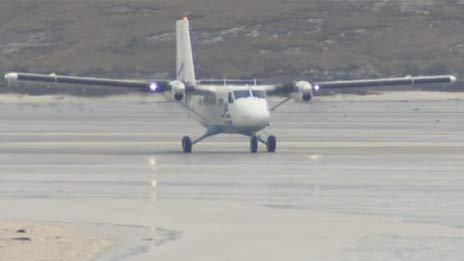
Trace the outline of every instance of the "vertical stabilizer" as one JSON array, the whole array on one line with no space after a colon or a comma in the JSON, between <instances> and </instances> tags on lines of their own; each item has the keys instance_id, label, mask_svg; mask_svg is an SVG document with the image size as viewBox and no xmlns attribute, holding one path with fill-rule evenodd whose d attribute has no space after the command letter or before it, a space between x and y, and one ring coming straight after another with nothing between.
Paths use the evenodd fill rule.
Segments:
<instances>
[{"instance_id":1,"label":"vertical stabilizer","mask_svg":"<svg viewBox=\"0 0 464 261\"><path fill-rule=\"evenodd\" d=\"M177 21L176 26L176 37L177 57L176 61L177 69L176 67L177 80L194 85L196 82L191 43L190 37L189 22L187 18Z\"/></svg>"}]
</instances>

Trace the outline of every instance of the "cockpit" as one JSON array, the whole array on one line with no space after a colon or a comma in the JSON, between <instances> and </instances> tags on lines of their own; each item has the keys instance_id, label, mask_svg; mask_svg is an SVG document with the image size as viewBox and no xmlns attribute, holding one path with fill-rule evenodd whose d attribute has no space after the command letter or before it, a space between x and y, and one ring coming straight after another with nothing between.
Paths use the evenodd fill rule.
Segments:
<instances>
[{"instance_id":1,"label":"cockpit","mask_svg":"<svg viewBox=\"0 0 464 261\"><path fill-rule=\"evenodd\" d=\"M266 98L266 94L264 90L235 90L234 92L233 90L233 95L232 97L232 92L229 93L229 103L231 103L235 100L243 98L253 97L258 98L262 98L262 99Z\"/></svg>"}]
</instances>

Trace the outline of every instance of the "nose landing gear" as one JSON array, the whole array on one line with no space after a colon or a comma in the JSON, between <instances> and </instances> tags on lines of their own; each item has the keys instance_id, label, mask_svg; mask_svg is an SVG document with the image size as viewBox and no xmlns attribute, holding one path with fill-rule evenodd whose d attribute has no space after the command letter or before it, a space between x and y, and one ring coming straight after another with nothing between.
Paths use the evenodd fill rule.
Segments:
<instances>
[{"instance_id":1,"label":"nose landing gear","mask_svg":"<svg viewBox=\"0 0 464 261\"><path fill-rule=\"evenodd\" d=\"M250 152L252 153L256 153L258 149L258 141L266 145L267 151L270 153L274 153L276 150L277 144L277 140L275 136L273 135L269 135L267 138L267 140L263 140L260 136L252 135L250 139Z\"/></svg>"},{"instance_id":2,"label":"nose landing gear","mask_svg":"<svg viewBox=\"0 0 464 261\"><path fill-rule=\"evenodd\" d=\"M268 152L273 153L276 151L277 141L275 136L271 135L267 138L267 140L266 144L267 150Z\"/></svg>"},{"instance_id":3,"label":"nose landing gear","mask_svg":"<svg viewBox=\"0 0 464 261\"><path fill-rule=\"evenodd\" d=\"M251 135L250 142L250 152L252 153L256 153L258 149L258 137L254 135L252 137Z\"/></svg>"}]
</instances>

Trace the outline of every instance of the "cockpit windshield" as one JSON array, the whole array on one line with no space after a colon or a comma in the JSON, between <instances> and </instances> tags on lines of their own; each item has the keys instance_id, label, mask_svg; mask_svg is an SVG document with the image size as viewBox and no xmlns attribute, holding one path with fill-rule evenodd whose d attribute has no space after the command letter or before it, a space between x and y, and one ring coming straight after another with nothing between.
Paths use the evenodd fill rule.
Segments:
<instances>
[{"instance_id":1,"label":"cockpit windshield","mask_svg":"<svg viewBox=\"0 0 464 261\"><path fill-rule=\"evenodd\" d=\"M245 98L247 97L251 97L250 91L248 90L236 90L238 91L234 91L234 95L235 99Z\"/></svg>"},{"instance_id":2,"label":"cockpit windshield","mask_svg":"<svg viewBox=\"0 0 464 261\"><path fill-rule=\"evenodd\" d=\"M252 90L253 97L260 98L266 98L265 91L259 90Z\"/></svg>"},{"instance_id":3,"label":"cockpit windshield","mask_svg":"<svg viewBox=\"0 0 464 261\"><path fill-rule=\"evenodd\" d=\"M267 97L265 95L265 92L261 90L253 90L252 89L251 94L249 90L238 90L233 92L234 94L235 99L245 98L250 97L263 98Z\"/></svg>"}]
</instances>

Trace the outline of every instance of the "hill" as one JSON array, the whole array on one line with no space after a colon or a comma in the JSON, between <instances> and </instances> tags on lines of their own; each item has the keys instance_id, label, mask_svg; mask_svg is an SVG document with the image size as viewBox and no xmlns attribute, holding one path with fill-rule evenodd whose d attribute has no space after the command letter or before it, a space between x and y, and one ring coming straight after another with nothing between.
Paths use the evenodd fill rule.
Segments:
<instances>
[{"instance_id":1,"label":"hill","mask_svg":"<svg viewBox=\"0 0 464 261\"><path fill-rule=\"evenodd\" d=\"M1 0L0 5L0 71L4 72L13 70L48 73L70 73L82 75L153 78L168 78L174 76L175 60L174 22L177 18L187 15L191 21L195 60L198 75L203 78L215 77L242 78L264 78L274 80L304 79L319 80L341 79L418 74L462 73L464 63L464 0L410 0L388 1L294 0L290 1L268 0L199 0L195 1L179 0L139 0L135 1L121 0L78 1L46 0L33 1Z\"/></svg>"}]
</instances>

